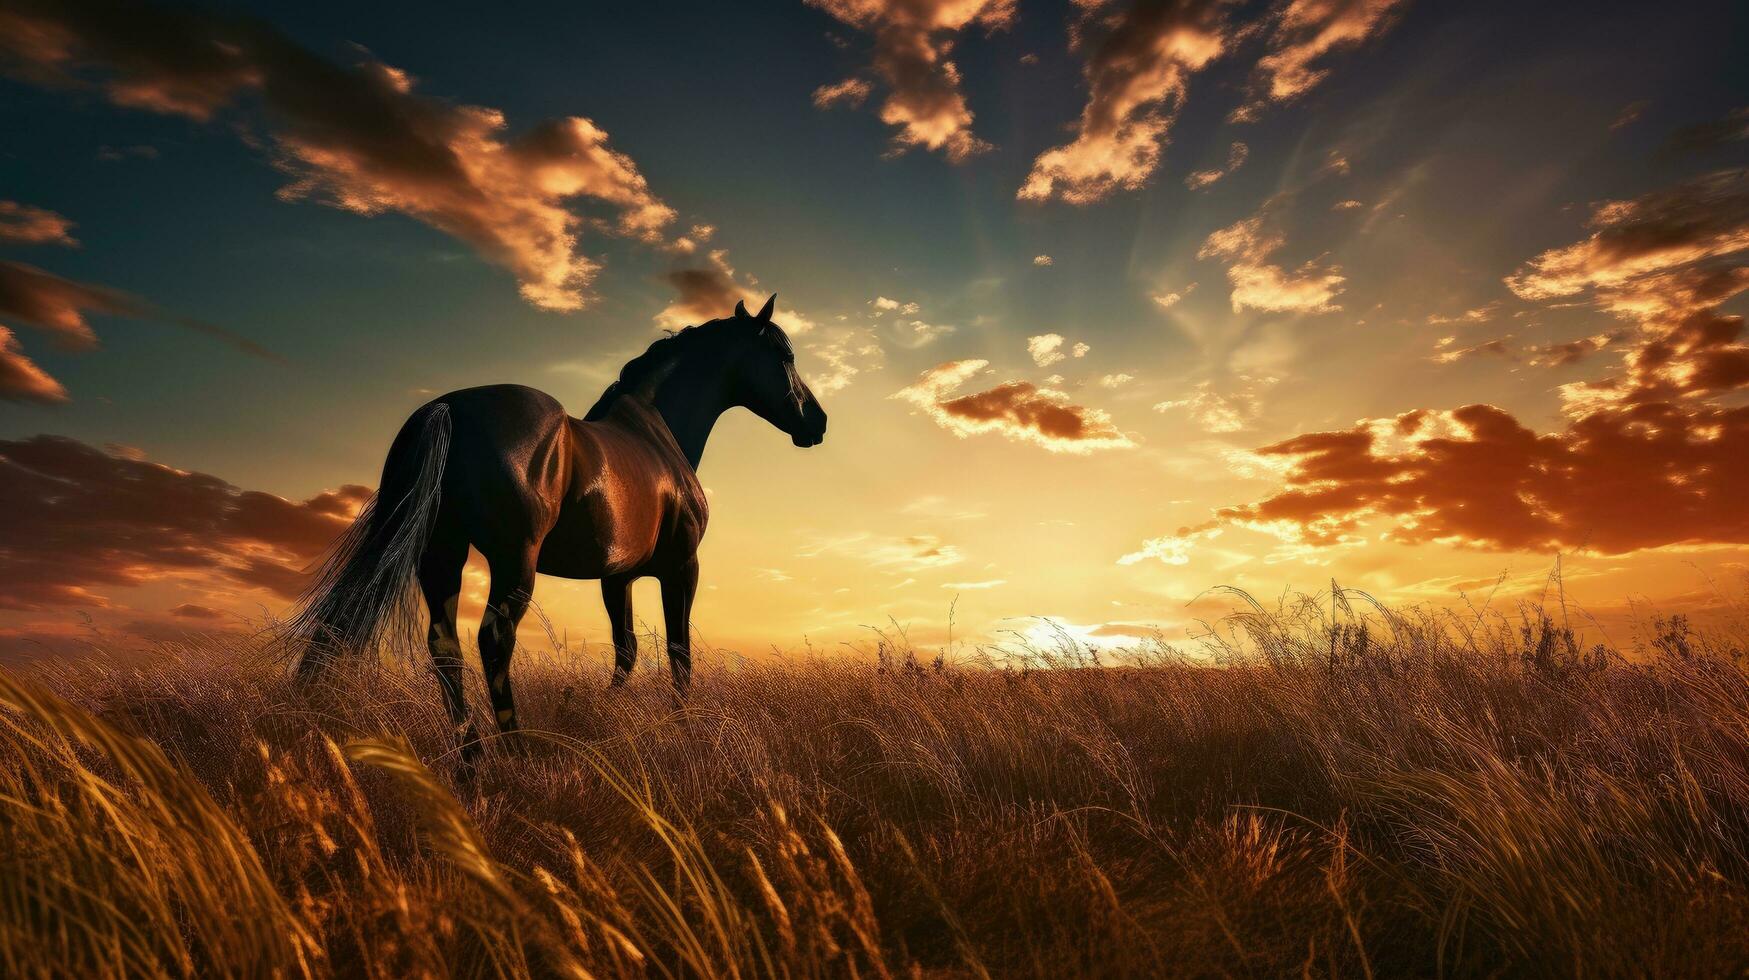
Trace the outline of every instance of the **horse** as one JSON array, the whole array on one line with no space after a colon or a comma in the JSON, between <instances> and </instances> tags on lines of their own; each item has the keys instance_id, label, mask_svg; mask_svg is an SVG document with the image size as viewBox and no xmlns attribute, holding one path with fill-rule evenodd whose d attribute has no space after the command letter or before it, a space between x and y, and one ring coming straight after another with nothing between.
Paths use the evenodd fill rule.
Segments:
<instances>
[{"instance_id":1,"label":"horse","mask_svg":"<svg viewBox=\"0 0 1749 980\"><path fill-rule=\"evenodd\" d=\"M518 384L480 387L446 393L411 413L386 455L378 490L322 564L286 627L300 653L295 673L305 682L326 673L342 651L374 651L382 640L416 629L418 593L429 613L427 644L453 729L467 745L478 742L464 699L456 607L470 544L489 564L490 586L477 637L494 716L501 733L518 729L509 669L518 626L531 601L537 572L572 579L599 579L616 654L610 687L624 684L637 658L630 586L638 578L654 576L660 584L671 678L677 697L685 698L691 679L690 613L699 577L697 552L709 518L707 500L696 474L713 425L730 408L745 407L807 449L823 442L828 417L796 369L794 351L786 332L772 321L775 294L755 316L740 302L731 316L688 327L658 340L628 363L581 420L573 417L550 395Z\"/></svg>"}]
</instances>

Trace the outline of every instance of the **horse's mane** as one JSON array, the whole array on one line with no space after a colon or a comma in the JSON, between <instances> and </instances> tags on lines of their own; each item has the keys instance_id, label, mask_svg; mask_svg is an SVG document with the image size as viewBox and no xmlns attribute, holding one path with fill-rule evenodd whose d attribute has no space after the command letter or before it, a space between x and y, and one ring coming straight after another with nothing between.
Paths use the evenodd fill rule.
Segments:
<instances>
[{"instance_id":1,"label":"horse's mane","mask_svg":"<svg viewBox=\"0 0 1749 980\"><path fill-rule=\"evenodd\" d=\"M685 327L653 342L646 351L624 364L617 379L609 385L584 417L584 421L598 421L605 418L614 403L621 395L634 390L646 379L692 344L705 333L706 324Z\"/></svg>"}]
</instances>

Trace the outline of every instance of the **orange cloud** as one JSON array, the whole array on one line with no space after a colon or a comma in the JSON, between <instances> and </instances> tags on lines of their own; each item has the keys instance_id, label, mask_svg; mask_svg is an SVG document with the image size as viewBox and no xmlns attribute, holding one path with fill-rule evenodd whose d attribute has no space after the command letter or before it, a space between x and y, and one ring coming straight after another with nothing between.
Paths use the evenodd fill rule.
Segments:
<instances>
[{"instance_id":1,"label":"orange cloud","mask_svg":"<svg viewBox=\"0 0 1749 980\"><path fill-rule=\"evenodd\" d=\"M1538 436L1500 408L1473 404L1449 413L1454 433L1418 439L1430 413L1408 412L1386 428L1366 422L1347 430L1309 434L1264 447L1258 453L1291 459L1284 489L1259 502L1218 511L1219 522L1283 529L1288 537L1316 545L1335 544L1375 516L1393 519L1392 539L1508 550L1588 549L1608 555L1677 544L1749 543L1749 410L1660 404L1592 414L1559 433ZM1407 440L1400 450L1385 445L1381 432Z\"/></svg>"},{"instance_id":2,"label":"orange cloud","mask_svg":"<svg viewBox=\"0 0 1749 980\"><path fill-rule=\"evenodd\" d=\"M98 346L96 336L84 314L89 313L158 319L220 339L244 352L270 360L281 360L276 354L224 328L205 322L168 314L140 298L105 287L68 280L28 264L0 261L0 319L20 322L48 333L66 350L90 350ZM14 400L65 401L65 390L24 355L13 332L0 325L5 335L0 347L0 396Z\"/></svg>"},{"instance_id":3,"label":"orange cloud","mask_svg":"<svg viewBox=\"0 0 1749 980\"><path fill-rule=\"evenodd\" d=\"M1042 202L1055 199L1078 205L1093 203L1116 192L1140 188L1157 170L1163 145L1184 102L1189 77L1223 54L1232 39L1224 17L1225 5L1215 0L1190 0L1184 3L1137 3L1118 15L1101 19L1102 0L1083 2L1083 16L1072 33L1076 47L1091 48L1084 71L1090 92L1070 142L1040 153L1017 195L1021 200Z\"/></svg>"},{"instance_id":4,"label":"orange cloud","mask_svg":"<svg viewBox=\"0 0 1749 980\"><path fill-rule=\"evenodd\" d=\"M1313 260L1290 272L1266 260L1286 244L1285 235L1267 227L1267 213L1261 213L1211 233L1198 253L1198 258L1224 258L1228 260L1227 276L1232 287L1231 304L1236 313L1248 308L1272 312L1323 313L1341 310L1332 300L1341 292L1345 278L1333 267L1321 267Z\"/></svg>"},{"instance_id":5,"label":"orange cloud","mask_svg":"<svg viewBox=\"0 0 1749 980\"><path fill-rule=\"evenodd\" d=\"M1403 0L1291 0L1275 10L1268 43L1269 52L1258 61L1254 84L1254 98L1231 115L1235 121L1254 121L1267 105L1292 102L1317 85L1328 75L1329 69L1320 65L1332 52L1358 45L1388 30Z\"/></svg>"},{"instance_id":6,"label":"orange cloud","mask_svg":"<svg viewBox=\"0 0 1749 980\"><path fill-rule=\"evenodd\" d=\"M1637 279L1749 248L1749 169L1722 170L1631 201L1606 201L1594 206L1589 223L1594 233L1579 242L1542 253L1505 281L1514 293L1529 301L1572 296L1592 287L1606 292L1607 304L1621 310L1644 310L1631 300L1648 298L1633 288Z\"/></svg>"},{"instance_id":7,"label":"orange cloud","mask_svg":"<svg viewBox=\"0 0 1749 980\"><path fill-rule=\"evenodd\" d=\"M64 348L76 350L92 349L97 345L97 338L84 315L85 311L114 315L137 316L146 314L145 303L117 291L61 278L36 267L20 263L0 261L0 317L22 322L47 332Z\"/></svg>"},{"instance_id":8,"label":"orange cloud","mask_svg":"<svg viewBox=\"0 0 1749 980\"><path fill-rule=\"evenodd\" d=\"M1182 409L1206 432L1217 434L1237 432L1250 427L1262 412L1262 392L1279 380L1273 377L1255 378L1240 375L1231 391L1217 392L1210 381L1199 382L1186 398L1157 402L1152 408L1159 413Z\"/></svg>"},{"instance_id":9,"label":"orange cloud","mask_svg":"<svg viewBox=\"0 0 1749 980\"><path fill-rule=\"evenodd\" d=\"M1482 356L1491 356L1536 367L1562 367L1578 363L1620 341L1624 336L1618 330L1567 341L1544 344L1516 345L1511 335L1485 340L1467 347L1455 347L1457 337L1444 337L1438 343L1431 359L1437 363L1445 364Z\"/></svg>"},{"instance_id":10,"label":"orange cloud","mask_svg":"<svg viewBox=\"0 0 1749 980\"><path fill-rule=\"evenodd\" d=\"M44 244L74 247L79 243L70 234L74 222L55 212L0 199L0 243L32 245Z\"/></svg>"},{"instance_id":11,"label":"orange cloud","mask_svg":"<svg viewBox=\"0 0 1749 980\"><path fill-rule=\"evenodd\" d=\"M879 111L883 122L900 128L893 138L895 153L919 146L943 152L951 161L960 162L990 147L970 131L974 117L961 90L959 71L950 57L956 34L976 25L993 32L1008 27L1014 19L1015 0L807 0L845 24L874 36L873 70L890 90ZM873 88L865 79L851 78L816 89L812 98L817 108L861 104Z\"/></svg>"},{"instance_id":12,"label":"orange cloud","mask_svg":"<svg viewBox=\"0 0 1749 980\"><path fill-rule=\"evenodd\" d=\"M812 95L813 105L819 109L827 109L842 105L852 108L859 108L871 93L873 86L865 79L849 78L836 83L819 86Z\"/></svg>"},{"instance_id":13,"label":"orange cloud","mask_svg":"<svg viewBox=\"0 0 1749 980\"><path fill-rule=\"evenodd\" d=\"M1749 246L1749 168L1714 172L1631 201L1606 201L1595 206L1588 223L1592 234L1571 245L1543 252L1506 280L1507 286L1525 300L1564 300L1589 293L1597 305L1618 317L1638 323L1638 337L1626 346L1622 373L1562 388L1571 415L1603 407L1715 395L1749 386L1749 346L1742 343L1742 317L1720 313L1719 305L1749 288L1749 268L1743 261Z\"/></svg>"},{"instance_id":14,"label":"orange cloud","mask_svg":"<svg viewBox=\"0 0 1749 980\"><path fill-rule=\"evenodd\" d=\"M448 103L416 94L408 74L370 58L347 67L314 55L262 21L220 13L146 6L121 8L29 3L0 13L0 43L31 80L100 88L116 104L207 121L251 95L261 100L276 163L292 180L279 194L286 199L310 198L363 215L401 212L460 239L517 276L525 299L544 309L574 310L582 307L599 263L577 251L578 234L585 224L655 243L675 213L653 195L631 158L608 147L606 133L584 117L548 120L516 140L504 139L505 117L494 109ZM566 206L574 198L602 203L615 213L611 221L587 222Z\"/></svg>"},{"instance_id":15,"label":"orange cloud","mask_svg":"<svg viewBox=\"0 0 1749 980\"><path fill-rule=\"evenodd\" d=\"M716 249L707 254L705 265L676 269L666 275L667 282L676 290L677 296L671 303L655 315L656 322L665 329L678 329L731 315L737 303L746 303L751 310L759 307L768 296L755 278L747 277L744 283L727 260L727 249ZM813 320L791 309L779 307L773 316L789 334L798 335L808 332L816 326Z\"/></svg>"},{"instance_id":16,"label":"orange cloud","mask_svg":"<svg viewBox=\"0 0 1749 980\"><path fill-rule=\"evenodd\" d=\"M1724 399L1749 387L1749 346L1741 343L1742 317L1721 314L1717 305L1749 288L1749 170L1716 172L1634 200L1604 202L1593 209L1586 238L1539 254L1506 281L1522 299L1566 302L1588 293L1599 308L1638 323L1639 335L1626 343L1613 333L1514 352L1503 340L1452 353L1492 352L1562 363L1617 342L1625 346L1621 373L1562 388L1570 421L1558 432L1538 434L1498 407L1478 403L1449 412L1414 410L1390 420L1365 420L1348 429L1303 435L1261 448L1256 455L1281 462L1283 488L1257 502L1218 510L1213 519L1143 548L1142 556L1178 556L1204 533L1227 526L1250 527L1312 549L1354 541L1365 523L1387 520L1392 539L1502 550L1587 549L1608 555L1661 547L1749 543L1749 410Z\"/></svg>"},{"instance_id":17,"label":"orange cloud","mask_svg":"<svg viewBox=\"0 0 1749 980\"><path fill-rule=\"evenodd\" d=\"M1105 449L1132 448L1135 443L1114 425L1109 415L1101 410L1073 404L1063 392L1022 381L1010 381L981 392L955 397L953 393L989 365L985 360L967 360L944 363L924 373L917 381L891 396L919 407L940 426L961 438L992 432L1012 441L1033 444L1052 452L1082 454Z\"/></svg>"},{"instance_id":18,"label":"orange cloud","mask_svg":"<svg viewBox=\"0 0 1749 980\"><path fill-rule=\"evenodd\" d=\"M15 401L28 401L52 404L68 401L68 397L64 387L24 354L14 334L4 326L0 326L0 399Z\"/></svg>"},{"instance_id":19,"label":"orange cloud","mask_svg":"<svg viewBox=\"0 0 1749 980\"><path fill-rule=\"evenodd\" d=\"M1193 172L1186 177L1185 184L1190 190L1200 190L1205 189L1234 172L1248 159L1248 145L1242 142L1235 141L1231 144L1226 164L1219 168Z\"/></svg>"},{"instance_id":20,"label":"orange cloud","mask_svg":"<svg viewBox=\"0 0 1749 980\"><path fill-rule=\"evenodd\" d=\"M212 475L174 469L119 447L104 451L69 438L44 435L0 445L0 608L27 609L66 605L104 606L110 602L104 591L172 579L185 580L194 588L262 589L285 600L295 596L305 581L302 571L347 525L371 493L365 487L347 486L298 502L255 491L242 490Z\"/></svg>"}]
</instances>

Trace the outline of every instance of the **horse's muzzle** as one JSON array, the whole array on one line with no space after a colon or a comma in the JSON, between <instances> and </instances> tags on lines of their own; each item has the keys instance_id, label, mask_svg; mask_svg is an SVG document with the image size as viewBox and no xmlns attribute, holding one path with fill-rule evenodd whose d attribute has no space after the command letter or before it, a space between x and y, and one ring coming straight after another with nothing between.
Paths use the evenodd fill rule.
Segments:
<instances>
[{"instance_id":1,"label":"horse's muzzle","mask_svg":"<svg viewBox=\"0 0 1749 980\"><path fill-rule=\"evenodd\" d=\"M809 448L823 443L827 425L827 419L824 412L808 413L816 417L806 418L803 427L792 433L792 443L798 448Z\"/></svg>"}]
</instances>

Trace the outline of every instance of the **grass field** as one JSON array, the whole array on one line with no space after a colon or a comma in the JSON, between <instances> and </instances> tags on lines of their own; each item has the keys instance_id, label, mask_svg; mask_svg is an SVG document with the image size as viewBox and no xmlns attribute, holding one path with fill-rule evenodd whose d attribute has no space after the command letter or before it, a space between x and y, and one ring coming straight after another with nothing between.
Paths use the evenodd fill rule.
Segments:
<instances>
[{"instance_id":1,"label":"grass field","mask_svg":"<svg viewBox=\"0 0 1749 980\"><path fill-rule=\"evenodd\" d=\"M994 664L884 644L870 655L745 664L706 657L685 710L677 710L659 673L610 694L603 665L525 650L514 668L526 734L494 742L471 776L450 747L435 682L415 664L360 667L328 689L300 692L252 651L194 643L145 666L38 665L0 678L0 976L690 976L1725 976L1749 970L1749 668L1735 646L1668 624L1631 656L1580 648L1540 615L1481 622L1350 610L1337 630L1304 604L1283 611L1250 607L1184 655L1161 644L1096 656L1071 644Z\"/></svg>"}]
</instances>

